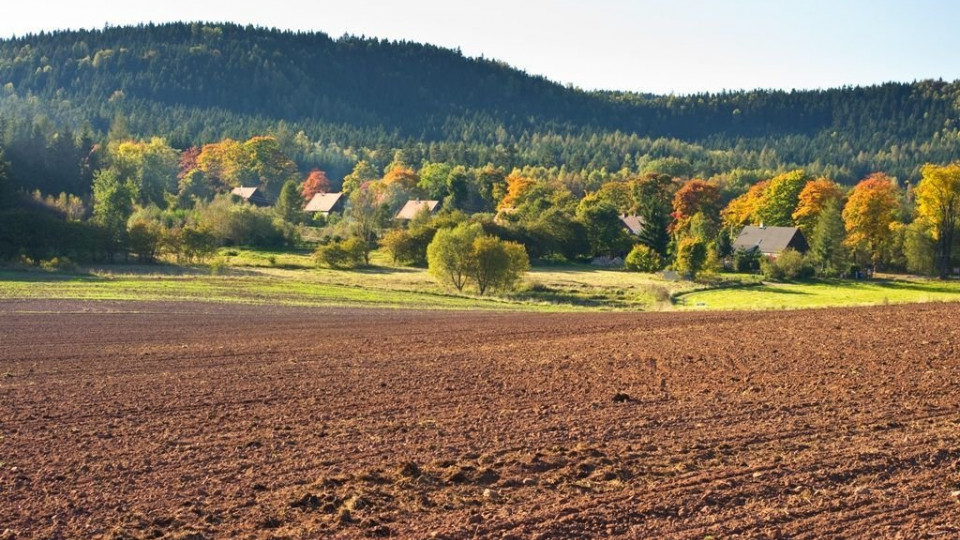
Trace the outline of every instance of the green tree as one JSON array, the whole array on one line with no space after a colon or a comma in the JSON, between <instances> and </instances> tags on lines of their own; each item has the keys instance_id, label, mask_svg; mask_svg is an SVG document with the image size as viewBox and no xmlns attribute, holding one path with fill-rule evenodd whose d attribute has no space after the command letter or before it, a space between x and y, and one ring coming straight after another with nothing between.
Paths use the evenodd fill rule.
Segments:
<instances>
[{"instance_id":1,"label":"green tree","mask_svg":"<svg viewBox=\"0 0 960 540\"><path fill-rule=\"evenodd\" d=\"M903 248L907 270L916 274L927 275L934 275L938 270L937 246L932 233L927 223L922 220L916 220L906 227Z\"/></svg>"},{"instance_id":2,"label":"green tree","mask_svg":"<svg viewBox=\"0 0 960 540\"><path fill-rule=\"evenodd\" d=\"M10 165L5 159L4 153L2 148L0 148L0 209L12 206L14 199L15 189L14 189L12 176L10 170Z\"/></svg>"},{"instance_id":3,"label":"green tree","mask_svg":"<svg viewBox=\"0 0 960 540\"><path fill-rule=\"evenodd\" d=\"M472 246L472 267L470 273L481 297L488 289L506 290L513 287L516 283L529 268L529 259L523 245L511 242L506 242L494 236L482 235L474 239Z\"/></svg>"},{"instance_id":4,"label":"green tree","mask_svg":"<svg viewBox=\"0 0 960 540\"><path fill-rule=\"evenodd\" d=\"M641 244L636 244L625 258L624 263L626 269L629 270L643 272L656 272L663 268L663 261L659 254L645 245Z\"/></svg>"},{"instance_id":5,"label":"green tree","mask_svg":"<svg viewBox=\"0 0 960 540\"><path fill-rule=\"evenodd\" d=\"M93 186L93 196L94 200L93 215L94 221L106 229L112 240L111 246L109 250L111 255L123 244L126 227L126 223L133 211L133 200L132 191L127 183L121 181L120 177L113 168L99 170L94 177Z\"/></svg>"},{"instance_id":6,"label":"green tree","mask_svg":"<svg viewBox=\"0 0 960 540\"><path fill-rule=\"evenodd\" d=\"M703 240L695 237L685 237L680 240L677 245L677 252L674 267L678 272L693 279L700 273L707 261L708 254L707 245Z\"/></svg>"},{"instance_id":7,"label":"green tree","mask_svg":"<svg viewBox=\"0 0 960 540\"><path fill-rule=\"evenodd\" d=\"M818 274L828 276L835 276L843 273L846 269L848 257L844 241L846 236L839 199L834 199L824 206L817 216L810 239L810 248L808 256L816 266Z\"/></svg>"},{"instance_id":8,"label":"green tree","mask_svg":"<svg viewBox=\"0 0 960 540\"><path fill-rule=\"evenodd\" d=\"M458 291L462 291L475 270L475 258L473 252L473 242L484 234L482 228L479 224L469 224L463 223L451 229L445 228L438 231L427 248L428 270L437 280L452 284Z\"/></svg>"},{"instance_id":9,"label":"green tree","mask_svg":"<svg viewBox=\"0 0 960 540\"><path fill-rule=\"evenodd\" d=\"M590 245L591 255L595 256L616 254L627 248L629 241L623 228L616 208L610 204L594 196L588 196L581 201L576 210L577 219L585 228Z\"/></svg>"},{"instance_id":10,"label":"green tree","mask_svg":"<svg viewBox=\"0 0 960 540\"><path fill-rule=\"evenodd\" d=\"M288 223L296 224L302 222L304 218L304 213L302 207L303 202L301 196L299 187L296 181L291 179L284 183L276 202L274 209L278 217Z\"/></svg>"},{"instance_id":11,"label":"green tree","mask_svg":"<svg viewBox=\"0 0 960 540\"><path fill-rule=\"evenodd\" d=\"M810 179L803 170L795 170L777 176L772 179L766 189L757 211L757 219L766 226L793 226L793 213L797 208L801 191Z\"/></svg>"},{"instance_id":12,"label":"green tree","mask_svg":"<svg viewBox=\"0 0 960 540\"><path fill-rule=\"evenodd\" d=\"M348 195L365 183L371 181L378 180L380 176L377 171L368 161L360 160L355 165L351 173L344 177L341 190L344 194Z\"/></svg>"}]
</instances>

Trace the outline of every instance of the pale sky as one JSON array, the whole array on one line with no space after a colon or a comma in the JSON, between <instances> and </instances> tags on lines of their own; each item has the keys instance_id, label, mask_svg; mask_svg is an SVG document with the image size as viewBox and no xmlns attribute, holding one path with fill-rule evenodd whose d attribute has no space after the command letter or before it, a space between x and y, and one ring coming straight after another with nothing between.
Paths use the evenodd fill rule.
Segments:
<instances>
[{"instance_id":1,"label":"pale sky","mask_svg":"<svg viewBox=\"0 0 960 540\"><path fill-rule=\"evenodd\" d=\"M463 54L498 59L523 70L586 89L609 89L681 94L728 89L781 88L819 88L932 78L960 79L960 2L949 0L531 0L358 0L298 2L285 0L250 1L196 0L107 1L103 0L6 0L0 11L0 37L57 29L95 28L144 22L193 21L226 21L295 30L323 31L336 38L346 33L393 39L403 39L462 49Z\"/></svg>"}]
</instances>

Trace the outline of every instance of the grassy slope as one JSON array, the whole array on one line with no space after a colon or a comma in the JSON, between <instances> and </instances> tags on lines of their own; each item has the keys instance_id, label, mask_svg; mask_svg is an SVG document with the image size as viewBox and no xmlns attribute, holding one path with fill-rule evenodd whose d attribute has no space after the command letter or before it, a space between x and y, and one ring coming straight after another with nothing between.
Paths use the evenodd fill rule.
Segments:
<instances>
[{"instance_id":1,"label":"grassy slope","mask_svg":"<svg viewBox=\"0 0 960 540\"><path fill-rule=\"evenodd\" d=\"M825 281L796 284L759 284L752 276L725 276L729 282L754 282L750 286L710 289L688 282L669 282L652 275L600 269L581 265L538 267L530 272L521 290L504 297L481 297L456 293L437 284L423 269L390 267L383 258L375 253L372 269L341 271L313 268L307 255L236 250L224 258L228 264L222 275L212 275L204 268L188 268L173 266L114 266L80 275L56 274L32 271L0 271L0 299L41 298L119 300L189 300L242 303L265 303L314 306L364 306L436 309L472 309L554 311L612 309L623 310L679 309L776 309L951 300L960 300L960 283L919 280L880 280L868 282ZM676 298L672 307L670 297Z\"/></svg>"}]
</instances>

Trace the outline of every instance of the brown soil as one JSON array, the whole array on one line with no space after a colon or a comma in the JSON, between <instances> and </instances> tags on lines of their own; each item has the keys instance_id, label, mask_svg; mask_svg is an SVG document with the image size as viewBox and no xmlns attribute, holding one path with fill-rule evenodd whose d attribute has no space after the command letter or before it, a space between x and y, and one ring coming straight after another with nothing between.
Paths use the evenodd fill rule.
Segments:
<instances>
[{"instance_id":1,"label":"brown soil","mask_svg":"<svg viewBox=\"0 0 960 540\"><path fill-rule=\"evenodd\" d=\"M447 538L907 538L960 537L960 305L950 304L786 312L730 313L542 315L248 307L195 304L11 301L0 303L0 538Z\"/></svg>"}]
</instances>

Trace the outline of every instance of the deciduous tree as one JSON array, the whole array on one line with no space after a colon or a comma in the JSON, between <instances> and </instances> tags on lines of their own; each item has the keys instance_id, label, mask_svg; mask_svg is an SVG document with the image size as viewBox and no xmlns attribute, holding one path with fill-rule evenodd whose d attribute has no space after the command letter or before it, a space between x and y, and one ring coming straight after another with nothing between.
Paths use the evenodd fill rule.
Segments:
<instances>
[{"instance_id":1,"label":"deciduous tree","mask_svg":"<svg viewBox=\"0 0 960 540\"><path fill-rule=\"evenodd\" d=\"M915 190L917 217L928 224L936 244L936 264L940 277L946 277L950 271L952 251L956 231L960 224L960 161L943 167L927 163L921 170L922 178Z\"/></svg>"},{"instance_id":2,"label":"deciduous tree","mask_svg":"<svg viewBox=\"0 0 960 540\"><path fill-rule=\"evenodd\" d=\"M851 192L842 214L847 234L846 245L864 252L875 269L884 259L885 253L893 238L891 225L897 221L900 207L897 187L891 178L882 173L874 173L856 185Z\"/></svg>"},{"instance_id":3,"label":"deciduous tree","mask_svg":"<svg viewBox=\"0 0 960 540\"><path fill-rule=\"evenodd\" d=\"M304 181L301 189L301 193L303 200L309 202L315 194L322 193L328 193L330 190L330 183L324 171L314 167Z\"/></svg>"},{"instance_id":4,"label":"deciduous tree","mask_svg":"<svg viewBox=\"0 0 960 540\"><path fill-rule=\"evenodd\" d=\"M819 178L808 182L804 186L799 195L796 208L792 215L792 219L797 226L807 237L811 236L816 225L820 214L824 209L841 201L843 196L843 189L835 182L826 178Z\"/></svg>"}]
</instances>

